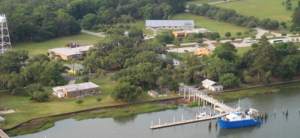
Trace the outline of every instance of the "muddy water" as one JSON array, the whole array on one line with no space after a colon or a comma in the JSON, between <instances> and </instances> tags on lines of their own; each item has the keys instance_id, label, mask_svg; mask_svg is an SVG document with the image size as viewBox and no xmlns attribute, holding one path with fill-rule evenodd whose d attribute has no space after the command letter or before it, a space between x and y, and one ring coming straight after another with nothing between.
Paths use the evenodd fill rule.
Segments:
<instances>
[{"instance_id":1,"label":"muddy water","mask_svg":"<svg viewBox=\"0 0 300 138\"><path fill-rule=\"evenodd\" d=\"M158 124L160 119L162 124L168 122L173 122L173 117L177 121L181 120L183 114L184 119L194 119L199 110L198 106L188 111L186 108L180 107L176 110L170 110L158 112L119 118L91 119L77 121L73 119L68 119L56 122L54 127L42 132L14 137L12 138L45 138L43 137L52 138L96 138L100 137L109 138L161 138L159 137L168 138L197 138L201 137L203 138L207 137L214 138L270 138L300 138L300 117L299 113L300 103L300 93L299 89L285 89L277 94L271 94L261 95L245 98L241 100L241 105L242 109L250 108L248 102L251 102L251 107L258 109L260 111L269 112L269 116L268 119L263 121L264 123L260 126L232 129L221 129L215 126L217 120L213 120L211 129L208 128L209 121L201 122L166 128L154 130L149 129L152 119L154 124ZM239 101L233 101L225 103L230 106L237 107ZM287 105L289 110L289 114L286 118L282 111ZM277 111L276 117L274 113L275 107ZM206 111L210 112L210 108L208 106Z\"/></svg>"}]
</instances>

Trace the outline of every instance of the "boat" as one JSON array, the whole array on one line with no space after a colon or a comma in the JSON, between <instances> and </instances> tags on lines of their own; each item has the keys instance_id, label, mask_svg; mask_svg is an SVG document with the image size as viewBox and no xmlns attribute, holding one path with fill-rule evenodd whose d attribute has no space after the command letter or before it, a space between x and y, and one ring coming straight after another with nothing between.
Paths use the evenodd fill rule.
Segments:
<instances>
[{"instance_id":1,"label":"boat","mask_svg":"<svg viewBox=\"0 0 300 138\"><path fill-rule=\"evenodd\" d=\"M259 115L259 111L255 109L251 108L248 110L246 110L243 112L242 113L239 106L235 111L231 111L230 114L223 117L218 118L218 121L220 128L237 128L246 127L250 126L261 125L261 121Z\"/></svg>"},{"instance_id":2,"label":"boat","mask_svg":"<svg viewBox=\"0 0 300 138\"><path fill-rule=\"evenodd\" d=\"M202 113L196 116L197 119L208 117L212 116L210 114L206 114L205 112L203 113Z\"/></svg>"}]
</instances>

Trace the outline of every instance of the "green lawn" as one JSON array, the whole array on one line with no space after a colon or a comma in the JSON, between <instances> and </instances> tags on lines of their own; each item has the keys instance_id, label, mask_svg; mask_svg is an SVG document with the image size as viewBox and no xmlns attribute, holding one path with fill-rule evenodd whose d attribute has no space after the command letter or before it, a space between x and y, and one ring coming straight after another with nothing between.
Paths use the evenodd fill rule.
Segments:
<instances>
[{"instance_id":1,"label":"green lawn","mask_svg":"<svg viewBox=\"0 0 300 138\"><path fill-rule=\"evenodd\" d=\"M243 56L243 54L251 49L250 45L249 47L236 47L237 51L238 50L237 54L241 56ZM216 47L221 46L222 43L211 43Z\"/></svg>"},{"instance_id":2,"label":"green lawn","mask_svg":"<svg viewBox=\"0 0 300 138\"><path fill-rule=\"evenodd\" d=\"M268 18L272 19L277 20L280 22L283 21L287 22L288 27L292 24L287 21L291 21L291 17L290 17L293 13L295 8L298 4L297 5L298 0L291 0L292 2L292 10L286 10L285 5L282 5L282 2L286 0L239 0L241 1L237 1L228 3L224 3L216 4L216 6L231 9L235 9L238 14L239 14L258 17L259 19Z\"/></svg>"},{"instance_id":3,"label":"green lawn","mask_svg":"<svg viewBox=\"0 0 300 138\"><path fill-rule=\"evenodd\" d=\"M244 56L242 55L251 49L251 47L236 47L237 51L238 50L237 54L241 56Z\"/></svg>"},{"instance_id":4,"label":"green lawn","mask_svg":"<svg viewBox=\"0 0 300 138\"><path fill-rule=\"evenodd\" d=\"M211 31L212 32L219 32L221 36L222 39L225 39L225 33L227 32L231 32L232 36L233 37L237 38L239 37L235 34L238 32L242 32L249 30L248 28L243 27L234 25L229 23L223 22L221 22L217 23L216 20L212 19L208 17L196 15L189 13L180 13L182 14L177 14L171 19L174 20L194 20L195 26L197 28L205 28ZM248 37L251 35L247 36L244 35L240 37ZM256 32L252 35L256 35L258 33Z\"/></svg>"},{"instance_id":5,"label":"green lawn","mask_svg":"<svg viewBox=\"0 0 300 138\"><path fill-rule=\"evenodd\" d=\"M94 96L84 97L86 98L81 98L84 102L83 104L79 105L75 103L78 99L76 98L64 98L60 99L52 95L52 91L51 87L45 87L46 92L50 95L50 99L46 102L42 102L40 103L32 101L29 101L29 96L25 90L18 91L15 95L11 96L4 93L0 93L0 110L4 110L4 108L8 109L12 109L16 111L16 113L4 115L6 120L6 125L2 128L9 128L33 118L41 117L58 114L81 110L86 109L106 106L126 104L126 102L120 101L115 101L109 97L113 87L117 83L111 82L106 78L109 76L106 76L96 79L91 78L90 81L95 83L99 85L102 93ZM178 95L172 95L168 97L153 98L148 95L146 91L145 91L135 100L131 102L153 101L151 100L165 99L179 97ZM101 97L102 101L97 103L96 99L97 97Z\"/></svg>"},{"instance_id":6,"label":"green lawn","mask_svg":"<svg viewBox=\"0 0 300 138\"><path fill-rule=\"evenodd\" d=\"M12 45L14 50L19 49L27 50L29 52L29 56L34 56L38 54L46 54L48 50L48 49L61 47L65 47L65 45L69 43L76 42L79 44L84 45L91 45L104 38L84 33L79 33L81 34L69 36L65 36L51 39L40 42L25 42L13 43Z\"/></svg>"},{"instance_id":7,"label":"green lawn","mask_svg":"<svg viewBox=\"0 0 300 138\"><path fill-rule=\"evenodd\" d=\"M187 6L191 5L189 4L194 4L198 3L199 4L209 3L221 1L223 0L193 0L191 1L187 1Z\"/></svg>"}]
</instances>

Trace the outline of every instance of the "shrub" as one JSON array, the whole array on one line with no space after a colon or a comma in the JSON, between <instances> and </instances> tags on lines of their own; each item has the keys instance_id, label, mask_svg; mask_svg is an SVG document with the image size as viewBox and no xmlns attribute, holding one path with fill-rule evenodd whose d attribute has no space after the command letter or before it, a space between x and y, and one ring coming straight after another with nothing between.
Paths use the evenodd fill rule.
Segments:
<instances>
[{"instance_id":1,"label":"shrub","mask_svg":"<svg viewBox=\"0 0 300 138\"><path fill-rule=\"evenodd\" d=\"M84 76L81 80L84 82L89 82L89 77L88 76Z\"/></svg>"},{"instance_id":2,"label":"shrub","mask_svg":"<svg viewBox=\"0 0 300 138\"><path fill-rule=\"evenodd\" d=\"M96 31L97 29L98 31L99 27L98 25L94 25L92 28L92 30Z\"/></svg>"},{"instance_id":3,"label":"shrub","mask_svg":"<svg viewBox=\"0 0 300 138\"><path fill-rule=\"evenodd\" d=\"M99 97L97 97L96 101L97 99L97 102L100 102L102 99Z\"/></svg>"},{"instance_id":4,"label":"shrub","mask_svg":"<svg viewBox=\"0 0 300 138\"><path fill-rule=\"evenodd\" d=\"M75 102L80 105L81 104L83 103L83 100L79 99L79 100Z\"/></svg>"}]
</instances>

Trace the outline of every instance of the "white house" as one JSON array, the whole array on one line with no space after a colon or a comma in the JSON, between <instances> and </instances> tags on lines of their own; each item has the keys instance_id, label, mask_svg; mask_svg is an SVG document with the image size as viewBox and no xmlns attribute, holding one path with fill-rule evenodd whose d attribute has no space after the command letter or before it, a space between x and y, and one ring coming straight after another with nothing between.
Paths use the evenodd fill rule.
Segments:
<instances>
[{"instance_id":1,"label":"white house","mask_svg":"<svg viewBox=\"0 0 300 138\"><path fill-rule=\"evenodd\" d=\"M203 81L202 82L202 83L204 87L210 89L208 90L217 91L223 90L223 86L220 84L211 80L207 79Z\"/></svg>"}]
</instances>

